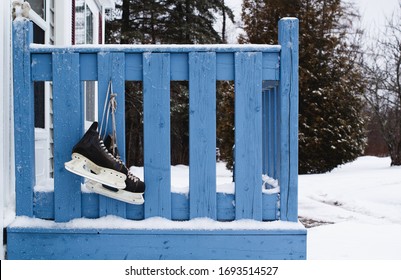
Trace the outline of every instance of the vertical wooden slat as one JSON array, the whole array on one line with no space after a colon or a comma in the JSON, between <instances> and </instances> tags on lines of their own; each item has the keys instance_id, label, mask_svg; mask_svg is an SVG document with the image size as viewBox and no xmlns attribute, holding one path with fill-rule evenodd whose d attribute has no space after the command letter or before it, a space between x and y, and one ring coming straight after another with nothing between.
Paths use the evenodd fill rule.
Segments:
<instances>
[{"instance_id":1,"label":"vertical wooden slat","mask_svg":"<svg viewBox=\"0 0 401 280\"><path fill-rule=\"evenodd\" d=\"M159 216L171 219L171 179L170 164L171 166L170 143L170 55L167 53L144 53L143 58L143 81L144 115L144 175L146 188L145 195L145 218L155 216Z\"/></svg>"},{"instance_id":2,"label":"vertical wooden slat","mask_svg":"<svg viewBox=\"0 0 401 280\"><path fill-rule=\"evenodd\" d=\"M125 53L116 53L109 52L98 54L98 113L99 127L102 121L104 106L110 81L112 81L112 86L113 92L109 92L108 100L106 102L109 102L111 93L117 94L116 98L117 102L117 109L115 114L116 120L117 142L118 149L122 160L125 161L125 90ZM126 203L103 196L99 196L99 216L114 215L126 218ZM108 126L106 132L112 134L112 120L110 115ZM104 123L106 121L107 116L104 116ZM102 136L105 129L103 127Z\"/></svg>"},{"instance_id":3,"label":"vertical wooden slat","mask_svg":"<svg viewBox=\"0 0 401 280\"><path fill-rule=\"evenodd\" d=\"M55 222L65 222L75 218L81 217L81 177L67 171L64 167L64 162L71 160L71 152L73 147L83 135L83 98L80 93L79 60L79 55L72 53L53 53L53 111L54 133L54 189L55 211Z\"/></svg>"},{"instance_id":4,"label":"vertical wooden slat","mask_svg":"<svg viewBox=\"0 0 401 280\"><path fill-rule=\"evenodd\" d=\"M297 221L298 207L298 134L298 32L299 26L298 19L294 18L286 18L279 21L279 44L281 45L279 94L278 95L279 112L278 117L280 129L279 134L279 183L281 187L280 201L280 220Z\"/></svg>"},{"instance_id":5,"label":"vertical wooden slat","mask_svg":"<svg viewBox=\"0 0 401 280\"><path fill-rule=\"evenodd\" d=\"M262 220L262 112L262 53L244 53L240 52L235 54L235 177L236 219L249 219Z\"/></svg>"},{"instance_id":6,"label":"vertical wooden slat","mask_svg":"<svg viewBox=\"0 0 401 280\"><path fill-rule=\"evenodd\" d=\"M190 169L189 173L190 191L190 218L205 217L216 219L216 117L216 53L199 53L193 52L189 54L189 79L190 101Z\"/></svg>"},{"instance_id":7,"label":"vertical wooden slat","mask_svg":"<svg viewBox=\"0 0 401 280\"><path fill-rule=\"evenodd\" d=\"M15 155L15 173L16 195L16 215L21 216L33 216L33 188L35 184L35 158L34 135L34 100L33 83L31 80L31 58L29 50L29 45L33 40L32 23L27 20L14 21L13 26L13 80L14 102L14 133Z\"/></svg>"}]
</instances>

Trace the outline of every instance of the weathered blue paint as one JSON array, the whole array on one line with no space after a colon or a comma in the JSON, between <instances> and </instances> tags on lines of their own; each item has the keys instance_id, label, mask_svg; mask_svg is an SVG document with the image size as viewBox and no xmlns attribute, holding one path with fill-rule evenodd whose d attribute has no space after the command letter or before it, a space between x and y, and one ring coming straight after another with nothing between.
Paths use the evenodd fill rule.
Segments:
<instances>
[{"instance_id":1,"label":"weathered blue paint","mask_svg":"<svg viewBox=\"0 0 401 280\"><path fill-rule=\"evenodd\" d=\"M99 208L99 195L95 193L82 193L81 199L82 211L82 217L87 218L99 218L100 213ZM51 209L52 207L48 205L42 205L42 208L49 208ZM41 203L37 200L35 204L36 205L40 204ZM45 193L48 195L46 196L51 196L51 191L50 193ZM41 217L36 215L36 217L40 218ZM127 209L127 213L128 215L128 211ZM36 192L35 195L37 194Z\"/></svg>"},{"instance_id":2,"label":"weathered blue paint","mask_svg":"<svg viewBox=\"0 0 401 280\"><path fill-rule=\"evenodd\" d=\"M279 129L278 133L280 146L278 150L279 156L278 160L279 178L281 189L281 220L297 221L298 217L297 205L298 197L298 107L298 34L299 26L298 19L294 18L289 18L284 20L279 20L279 44L282 46L281 51L281 60L280 77L278 99L278 121Z\"/></svg>"},{"instance_id":3,"label":"weathered blue paint","mask_svg":"<svg viewBox=\"0 0 401 280\"><path fill-rule=\"evenodd\" d=\"M216 80L221 81L234 80L234 53L239 50L233 46L230 51L224 52L216 52ZM48 81L52 80L52 75L48 70L52 68L51 61L51 49L47 49L49 53L44 52L32 53L32 58L35 63L32 66L32 76L34 81ZM171 60L170 77L171 81L187 81L189 77L188 53L170 53ZM142 54L125 52L125 79L128 81L143 81L143 75ZM279 52L262 53L262 76L264 81L279 81ZM84 52L80 54L80 65L86 65L80 68L80 76L81 80L98 80L97 71L98 66L97 53ZM111 52L112 50L102 49L102 53Z\"/></svg>"},{"instance_id":4,"label":"weathered blue paint","mask_svg":"<svg viewBox=\"0 0 401 280\"><path fill-rule=\"evenodd\" d=\"M95 81L99 80L99 79L98 75L100 70L98 69L100 68L98 64L98 54L100 53L79 53L80 67L80 77L81 81Z\"/></svg>"},{"instance_id":5,"label":"weathered blue paint","mask_svg":"<svg viewBox=\"0 0 401 280\"><path fill-rule=\"evenodd\" d=\"M54 206L54 192L34 192L34 193L33 216L42 219L50 220L54 220L55 215ZM80 205L84 206L84 202ZM86 217L86 216L83 212L83 216Z\"/></svg>"},{"instance_id":6,"label":"weathered blue paint","mask_svg":"<svg viewBox=\"0 0 401 280\"><path fill-rule=\"evenodd\" d=\"M29 50L29 45L33 38L32 25L29 21L16 21L13 26L13 57L14 61L13 72L14 82L13 86L14 94L14 135L15 155L15 172L16 194L16 214L21 215L32 216L33 212L33 188L35 184L35 160L34 137L34 99L33 84L31 80L31 60Z\"/></svg>"},{"instance_id":7,"label":"weathered blue paint","mask_svg":"<svg viewBox=\"0 0 401 280\"><path fill-rule=\"evenodd\" d=\"M106 215L115 215L131 220L142 220L150 217L159 216L179 222L204 217L226 222L243 219L252 219L265 222L274 220L297 221L297 189L298 71L298 20L290 18L279 21L279 46L255 45L191 45L60 47L46 47L30 44L32 37L31 24L27 21L15 22L14 27L14 71L17 215L34 216L38 218L55 220L56 227L51 229L8 227L8 252L10 259L260 259L304 259L306 252L306 230L298 230L160 230L62 229L56 224L78 218L96 219ZM125 158L125 129L124 94L126 81L143 81L144 107L144 173L146 188L144 205L131 205L91 193L81 192L81 178L65 171L64 162L69 160L72 147L83 135L83 81L98 81L99 118L101 122L105 97L110 79L118 99L117 122L118 140L121 156ZM34 180L33 81L53 81L54 108L55 192L33 192ZM170 81L188 81L190 110L190 179L189 194L171 193L170 140ZM216 193L216 170L215 159L216 137L216 83L220 80L234 80L235 87L235 194ZM266 174L279 180L280 192L272 194L262 193L262 174Z\"/></svg>"},{"instance_id":8,"label":"weathered blue paint","mask_svg":"<svg viewBox=\"0 0 401 280\"><path fill-rule=\"evenodd\" d=\"M16 228L10 227L8 231L8 244L16 250L8 251L8 259L68 259L127 260L131 259L148 260L161 260L166 259L185 260L206 259L237 260L248 259L252 260L261 259L306 259L306 239L305 230L215 230L211 231L205 230L124 230L102 229L80 229L68 230L64 229Z\"/></svg>"},{"instance_id":9,"label":"weathered blue paint","mask_svg":"<svg viewBox=\"0 0 401 280\"><path fill-rule=\"evenodd\" d=\"M99 53L97 57L98 65L98 115L99 125L104 121L101 133L102 133L103 138L105 134L112 134L113 130L111 115L109 119L107 128L106 123L107 116L103 116L104 106L106 101L107 107L111 94L116 94L117 108L115 113L117 138L117 142L121 159L125 162L125 66L124 53ZM99 216L114 215L122 217L126 217L126 204L122 202L103 196L99 196L100 211ZM109 90L110 80L111 82L111 86Z\"/></svg>"},{"instance_id":10,"label":"weathered blue paint","mask_svg":"<svg viewBox=\"0 0 401 280\"><path fill-rule=\"evenodd\" d=\"M142 81L143 79L143 58L142 53L126 53L125 58L125 63L126 67L125 72L126 79L130 81Z\"/></svg>"},{"instance_id":11,"label":"weathered blue paint","mask_svg":"<svg viewBox=\"0 0 401 280\"><path fill-rule=\"evenodd\" d=\"M42 219L53 220L55 216L54 213L54 192L34 192L34 217ZM216 195L217 206L216 215L218 221L231 221L235 220L235 199L234 194L218 193ZM171 220L182 221L190 220L190 200L188 194L172 193L171 196L172 203L171 210ZM82 217L89 218L100 218L99 203L99 195L92 193L82 193L81 199ZM279 211L278 205L278 194L263 194L262 201L263 199L262 221L271 221L278 220L277 212ZM126 219L135 220L144 220L144 205L138 205L126 204Z\"/></svg>"},{"instance_id":12,"label":"weathered blue paint","mask_svg":"<svg viewBox=\"0 0 401 280\"><path fill-rule=\"evenodd\" d=\"M78 54L70 53L55 53L53 56L53 100L54 150L54 181L55 203L55 220L59 222L64 222L76 218L81 217L81 193L80 189L81 177L67 171L64 167L64 163L71 160L71 154L72 148L79 140L82 136L83 132L83 97L81 93L79 75L79 58Z\"/></svg>"},{"instance_id":13,"label":"weathered blue paint","mask_svg":"<svg viewBox=\"0 0 401 280\"><path fill-rule=\"evenodd\" d=\"M262 180L261 176L262 172L262 67L261 62L262 54L258 52L238 52L235 56L235 117L235 151L236 217L238 219L251 219L262 220Z\"/></svg>"},{"instance_id":14,"label":"weathered blue paint","mask_svg":"<svg viewBox=\"0 0 401 280\"><path fill-rule=\"evenodd\" d=\"M40 54L33 54L31 55L32 67L32 80L35 81L49 81L53 79L52 64L52 53L44 53Z\"/></svg>"},{"instance_id":15,"label":"weathered blue paint","mask_svg":"<svg viewBox=\"0 0 401 280\"><path fill-rule=\"evenodd\" d=\"M171 181L170 166L171 164L170 155L170 57L169 53L144 53L143 58L143 73L144 79L143 84L144 114L144 173L146 189L145 194L146 203L145 208L145 217L162 216L160 217L171 218Z\"/></svg>"},{"instance_id":16,"label":"weathered blue paint","mask_svg":"<svg viewBox=\"0 0 401 280\"><path fill-rule=\"evenodd\" d=\"M216 54L207 52L205 53L192 52L189 56L190 75L189 84L190 98L189 102L190 136L190 168L189 172L190 194L190 218L205 217L216 219L216 119Z\"/></svg>"}]
</instances>

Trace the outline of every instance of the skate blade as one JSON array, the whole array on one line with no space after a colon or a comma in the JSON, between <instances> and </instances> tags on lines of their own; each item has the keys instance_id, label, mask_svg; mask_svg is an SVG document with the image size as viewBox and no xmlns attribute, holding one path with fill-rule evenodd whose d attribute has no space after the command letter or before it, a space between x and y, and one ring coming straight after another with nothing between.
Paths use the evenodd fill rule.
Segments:
<instances>
[{"instance_id":1,"label":"skate blade","mask_svg":"<svg viewBox=\"0 0 401 280\"><path fill-rule=\"evenodd\" d=\"M144 203L143 193L134 193L130 192L120 189L114 189L112 190L103 186L103 185L97 182L90 180L88 180L85 184L88 189L98 194L112 198L121 201L131 204L140 205Z\"/></svg>"},{"instance_id":2,"label":"skate blade","mask_svg":"<svg viewBox=\"0 0 401 280\"><path fill-rule=\"evenodd\" d=\"M112 169L106 168L101 167L95 164L87 158L77 153L72 153L72 160L64 164L66 169L71 172L78 175L89 179L118 189L122 189L126 188L125 179L126 181L126 175L120 172L118 172Z\"/></svg>"}]
</instances>

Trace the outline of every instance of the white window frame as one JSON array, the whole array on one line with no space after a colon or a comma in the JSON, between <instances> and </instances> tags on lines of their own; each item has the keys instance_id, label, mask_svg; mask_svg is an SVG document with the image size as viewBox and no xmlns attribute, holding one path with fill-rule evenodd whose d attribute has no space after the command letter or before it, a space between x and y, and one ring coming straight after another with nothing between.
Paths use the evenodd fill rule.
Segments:
<instances>
[{"instance_id":1,"label":"white window frame","mask_svg":"<svg viewBox=\"0 0 401 280\"><path fill-rule=\"evenodd\" d=\"M50 138L50 132L52 124L51 122L50 113L51 86L49 82L45 82L44 91L44 128L39 128L35 127L34 131L35 135L35 152L40 152L40 156L35 156L35 163L36 187L40 187L43 191L43 187L47 188L52 186L52 182L51 178L52 168L51 159L52 155L50 150L50 146L52 141ZM30 10L29 15L30 19L40 28L44 31L45 36L45 44L48 44L50 40L50 23L47 19L50 12L50 0L45 0L45 18L43 18L37 14L34 10Z\"/></svg>"},{"instance_id":2,"label":"white window frame","mask_svg":"<svg viewBox=\"0 0 401 280\"><path fill-rule=\"evenodd\" d=\"M84 9L84 44L87 44L87 28L88 28L86 19L87 9L91 11L93 19L93 25L92 23L93 31L93 36L92 40L94 45L98 44L99 40L99 24L98 26L99 18L99 14L100 12L98 7L94 1L89 1L85 0L83 1ZM87 130L91 126L92 122L87 120L87 105L86 82L83 83L84 101L84 129ZM96 80L94 83L94 91L95 91L93 104L94 102L94 120L97 121L98 119L98 84Z\"/></svg>"},{"instance_id":3,"label":"white window frame","mask_svg":"<svg viewBox=\"0 0 401 280\"><path fill-rule=\"evenodd\" d=\"M84 10L84 31L85 29L84 36L84 43L82 44L88 44L87 41L87 35L86 31L87 27L86 17L87 9L89 9L93 16L93 43L91 44L98 44L99 40L99 23L98 25L99 19L99 13L101 12L98 7L94 1L83 0Z\"/></svg>"}]
</instances>

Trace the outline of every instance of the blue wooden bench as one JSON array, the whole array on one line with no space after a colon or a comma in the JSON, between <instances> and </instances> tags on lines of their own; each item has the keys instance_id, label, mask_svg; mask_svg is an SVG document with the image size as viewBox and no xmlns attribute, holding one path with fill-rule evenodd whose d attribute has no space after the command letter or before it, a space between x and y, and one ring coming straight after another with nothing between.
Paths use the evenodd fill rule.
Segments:
<instances>
[{"instance_id":1,"label":"blue wooden bench","mask_svg":"<svg viewBox=\"0 0 401 280\"><path fill-rule=\"evenodd\" d=\"M306 259L306 231L297 218L298 155L298 19L286 18L279 21L279 45L144 45L116 46L112 45L60 47L32 44L32 24L27 20L14 21L13 27L16 199L16 219L7 229L7 250L9 259ZM144 177L146 188L144 205L131 205L92 193L81 191L81 178L65 170L64 163L70 159L71 148L84 134L82 81L98 81L98 101L102 108L110 79L120 104L124 104L125 81L142 81L144 98ZM170 81L189 81L190 184L189 195L171 193L170 140ZM220 80L234 80L235 86L235 194L216 193L216 82ZM34 103L33 86L34 81L52 81L53 94L54 160L54 192L35 192ZM125 133L124 106L120 105L117 114L118 143L124 159ZM268 174L278 180L281 190L277 193L262 192L262 174Z\"/></svg>"}]
</instances>

